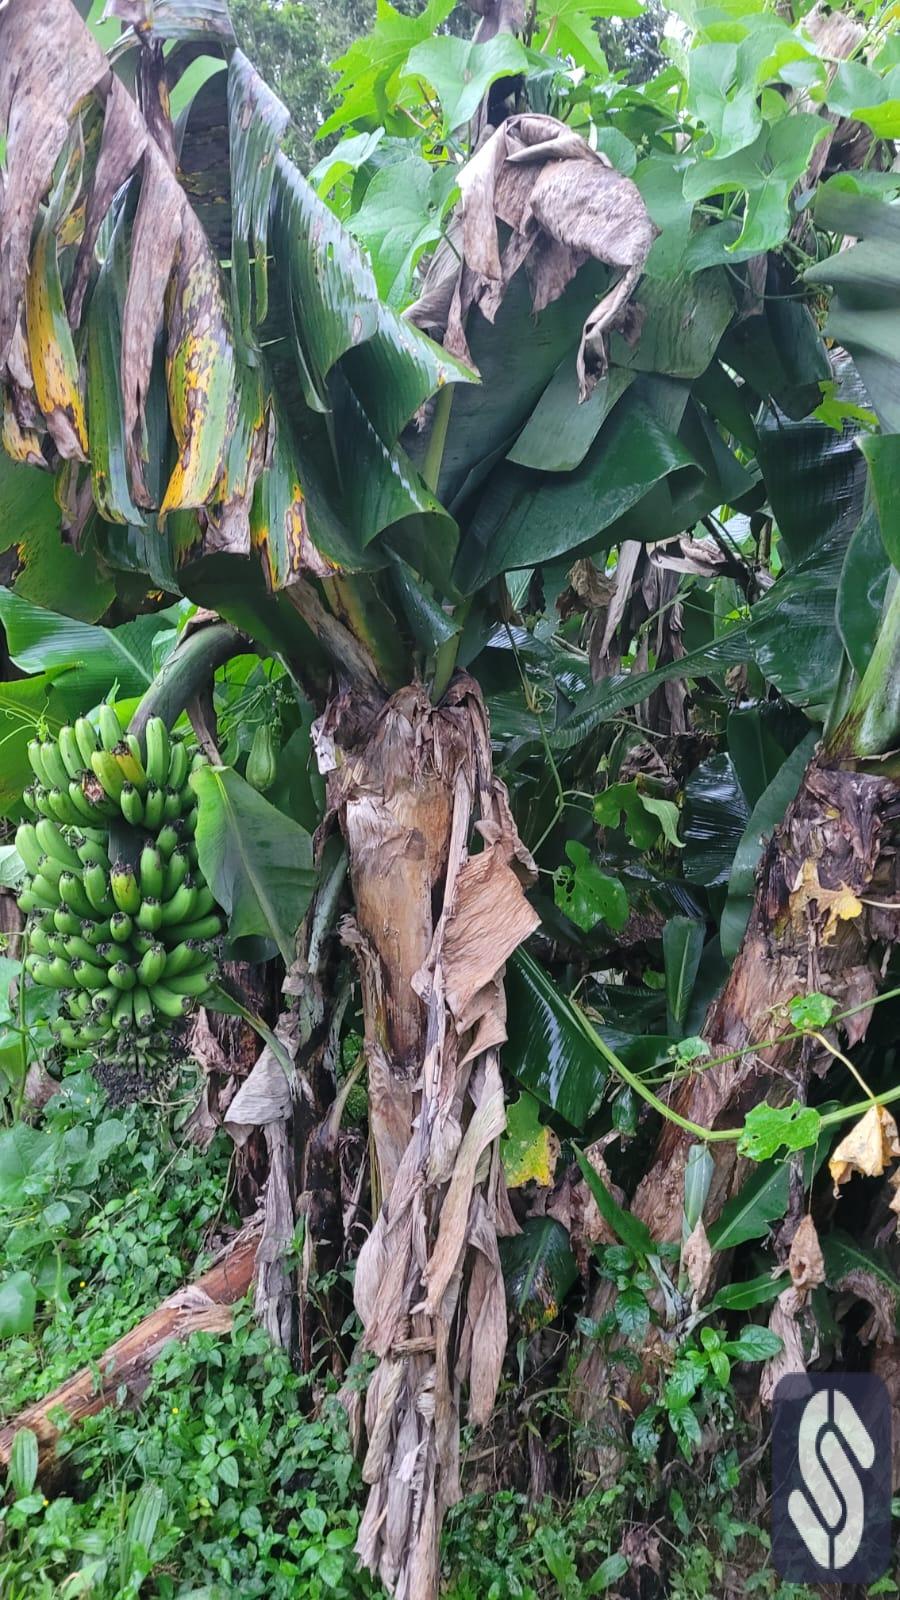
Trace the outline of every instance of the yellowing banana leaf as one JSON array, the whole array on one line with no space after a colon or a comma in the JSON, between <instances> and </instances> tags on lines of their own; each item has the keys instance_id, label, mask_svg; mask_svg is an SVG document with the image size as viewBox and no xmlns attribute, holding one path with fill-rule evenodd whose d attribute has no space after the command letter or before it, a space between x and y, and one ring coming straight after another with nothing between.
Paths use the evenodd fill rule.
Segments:
<instances>
[{"instance_id":1,"label":"yellowing banana leaf","mask_svg":"<svg viewBox=\"0 0 900 1600\"><path fill-rule=\"evenodd\" d=\"M2 396L2 423L0 423L0 446L13 461L45 469L47 465L41 449L40 439L34 428L23 426L16 411L11 387Z\"/></svg>"},{"instance_id":2,"label":"yellowing banana leaf","mask_svg":"<svg viewBox=\"0 0 900 1600\"><path fill-rule=\"evenodd\" d=\"M174 510L200 508L213 498L225 464L226 447L236 414L235 357L229 320L217 264L202 230L191 210L186 207L169 322L169 342L166 367L171 419L180 452L160 509L161 517Z\"/></svg>"},{"instance_id":3,"label":"yellowing banana leaf","mask_svg":"<svg viewBox=\"0 0 900 1600\"><path fill-rule=\"evenodd\" d=\"M252 366L239 360L236 367L236 415L228 443L223 473L218 488L219 502L208 510L209 527L205 544L208 549L225 550L238 554L249 554L251 547L251 510L257 481L265 463L267 430L267 408L261 365L258 361Z\"/></svg>"},{"instance_id":4,"label":"yellowing banana leaf","mask_svg":"<svg viewBox=\"0 0 900 1600\"><path fill-rule=\"evenodd\" d=\"M253 548L260 557L269 592L275 592L289 585L306 569L322 577L336 570L335 566L318 553L309 536L305 495L291 453L286 429L272 415L270 429L273 436L270 461L256 483L250 518L250 537Z\"/></svg>"},{"instance_id":5,"label":"yellowing banana leaf","mask_svg":"<svg viewBox=\"0 0 900 1600\"><path fill-rule=\"evenodd\" d=\"M25 295L27 342L37 401L60 455L65 459L87 460L88 447L87 426L77 358L65 306L60 276L55 233L48 219L40 230L34 249L27 278Z\"/></svg>"}]
</instances>

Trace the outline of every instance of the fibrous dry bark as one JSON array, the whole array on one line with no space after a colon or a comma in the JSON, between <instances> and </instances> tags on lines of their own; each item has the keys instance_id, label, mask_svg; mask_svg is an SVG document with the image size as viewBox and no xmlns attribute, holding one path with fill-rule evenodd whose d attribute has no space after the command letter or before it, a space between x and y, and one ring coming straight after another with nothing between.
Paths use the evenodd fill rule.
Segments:
<instances>
[{"instance_id":1,"label":"fibrous dry bark","mask_svg":"<svg viewBox=\"0 0 900 1600\"><path fill-rule=\"evenodd\" d=\"M344 938L357 954L363 995L376 1218L356 1265L355 1296L365 1347L379 1358L365 1401L367 1444L363 1473L371 1488L357 1547L363 1561L400 1600L435 1600L438 1590L438 1540L444 1512L459 1496L459 1425L462 1387L468 1385L468 1420L484 1423L494 1402L506 1343L506 1306L497 1235L517 1231L506 1197L497 1143L506 1121L497 1052L505 1037L504 962L540 920L523 894L534 868L516 833L505 789L492 774L486 713L476 683L461 674L436 709L418 684L401 691L386 704L368 735L342 750L339 725L329 791L348 845L356 917L344 925ZM471 842L474 821L480 850Z\"/></svg>"}]
</instances>

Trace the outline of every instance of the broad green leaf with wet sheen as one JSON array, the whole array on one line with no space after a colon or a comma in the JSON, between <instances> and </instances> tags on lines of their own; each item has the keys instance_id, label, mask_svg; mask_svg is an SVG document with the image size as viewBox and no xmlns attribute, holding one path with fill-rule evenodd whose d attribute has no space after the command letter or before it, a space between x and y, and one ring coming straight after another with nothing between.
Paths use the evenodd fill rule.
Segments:
<instances>
[{"instance_id":1,"label":"broad green leaf with wet sheen","mask_svg":"<svg viewBox=\"0 0 900 1600\"><path fill-rule=\"evenodd\" d=\"M200 867L217 900L229 915L229 936L233 943L256 936L273 940L287 965L293 960L296 933L315 886L311 838L307 831L275 808L232 769L206 767L193 774L191 782L198 799L199 813L196 836Z\"/></svg>"},{"instance_id":2,"label":"broad green leaf with wet sheen","mask_svg":"<svg viewBox=\"0 0 900 1600\"><path fill-rule=\"evenodd\" d=\"M410 53L402 76L428 82L436 91L441 104L445 130L450 133L472 118L491 84L499 78L524 72L529 64L524 46L509 32L500 32L482 44L446 35L422 41Z\"/></svg>"}]
</instances>

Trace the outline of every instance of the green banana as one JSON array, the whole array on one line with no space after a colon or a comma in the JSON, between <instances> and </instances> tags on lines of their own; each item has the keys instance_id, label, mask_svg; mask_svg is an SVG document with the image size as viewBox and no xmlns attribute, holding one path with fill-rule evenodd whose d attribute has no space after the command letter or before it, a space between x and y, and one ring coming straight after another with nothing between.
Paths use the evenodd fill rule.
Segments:
<instances>
[{"instance_id":1,"label":"green banana","mask_svg":"<svg viewBox=\"0 0 900 1600\"><path fill-rule=\"evenodd\" d=\"M23 822L16 831L15 840L16 850L24 863L27 870L32 873L38 870L40 860L45 853L40 844L34 824Z\"/></svg>"},{"instance_id":2,"label":"green banana","mask_svg":"<svg viewBox=\"0 0 900 1600\"><path fill-rule=\"evenodd\" d=\"M120 861L113 866L110 876L110 887L116 908L133 916L138 912L141 906L141 894L137 879L133 870L126 862Z\"/></svg>"},{"instance_id":3,"label":"green banana","mask_svg":"<svg viewBox=\"0 0 900 1600\"><path fill-rule=\"evenodd\" d=\"M52 942L52 936L38 926L31 926L28 931L27 940L28 947L38 955L45 958L54 953Z\"/></svg>"},{"instance_id":4,"label":"green banana","mask_svg":"<svg viewBox=\"0 0 900 1600\"><path fill-rule=\"evenodd\" d=\"M95 959L97 963L102 962L108 966L121 958L122 953L121 948L111 941L104 941L95 946Z\"/></svg>"},{"instance_id":5,"label":"green banana","mask_svg":"<svg viewBox=\"0 0 900 1600\"><path fill-rule=\"evenodd\" d=\"M113 1026L119 1031L124 1031L131 1027L133 1020L133 998L130 992L124 992L119 995L118 1000L113 1010L112 1017Z\"/></svg>"},{"instance_id":6,"label":"green banana","mask_svg":"<svg viewBox=\"0 0 900 1600\"><path fill-rule=\"evenodd\" d=\"M135 970L129 963L120 960L108 968L108 979L118 990L129 990L134 987L136 980Z\"/></svg>"},{"instance_id":7,"label":"green banana","mask_svg":"<svg viewBox=\"0 0 900 1600\"><path fill-rule=\"evenodd\" d=\"M167 963L165 947L159 943L154 943L143 955L137 968L137 976L139 983L147 987L154 985L162 979Z\"/></svg>"},{"instance_id":8,"label":"green banana","mask_svg":"<svg viewBox=\"0 0 900 1600\"><path fill-rule=\"evenodd\" d=\"M23 801L27 809L35 816L40 815L36 797L37 787L36 783L26 787L23 792Z\"/></svg>"},{"instance_id":9,"label":"green banana","mask_svg":"<svg viewBox=\"0 0 900 1600\"><path fill-rule=\"evenodd\" d=\"M77 848L77 855L82 866L99 865L105 873L108 873L110 865L108 854L104 846L91 839L86 839Z\"/></svg>"},{"instance_id":10,"label":"green banana","mask_svg":"<svg viewBox=\"0 0 900 1600\"><path fill-rule=\"evenodd\" d=\"M66 948L67 937L72 937L57 933L47 936L50 947L49 955L68 956L67 946Z\"/></svg>"},{"instance_id":11,"label":"green banana","mask_svg":"<svg viewBox=\"0 0 900 1600\"><path fill-rule=\"evenodd\" d=\"M189 755L186 746L182 740L172 742L168 765L168 771L164 781L166 787L180 793L185 787L189 770Z\"/></svg>"},{"instance_id":12,"label":"green banana","mask_svg":"<svg viewBox=\"0 0 900 1600\"><path fill-rule=\"evenodd\" d=\"M168 987L159 984L152 987L149 991L149 995L155 1009L164 1016L174 1020L185 1016L191 1008L192 1002L189 996L176 994Z\"/></svg>"},{"instance_id":13,"label":"green banana","mask_svg":"<svg viewBox=\"0 0 900 1600\"><path fill-rule=\"evenodd\" d=\"M60 754L69 779L78 779L84 767L74 728L67 725L60 729L57 740Z\"/></svg>"},{"instance_id":14,"label":"green banana","mask_svg":"<svg viewBox=\"0 0 900 1600\"><path fill-rule=\"evenodd\" d=\"M192 879L185 879L170 898L162 905L160 925L167 928L180 925L193 919L198 896L198 889Z\"/></svg>"},{"instance_id":15,"label":"green banana","mask_svg":"<svg viewBox=\"0 0 900 1600\"><path fill-rule=\"evenodd\" d=\"M133 933L131 942L133 949L137 952L138 956L143 956L146 952L152 948L157 941L155 934L136 929Z\"/></svg>"},{"instance_id":16,"label":"green banana","mask_svg":"<svg viewBox=\"0 0 900 1600\"><path fill-rule=\"evenodd\" d=\"M207 959L207 948L202 942L194 940L180 942L166 954L162 979L166 984L173 978L194 970Z\"/></svg>"},{"instance_id":17,"label":"green banana","mask_svg":"<svg viewBox=\"0 0 900 1600\"><path fill-rule=\"evenodd\" d=\"M142 789L146 786L147 776L142 763L140 759L136 758L127 738L123 738L116 746L113 752L114 758L123 776L124 780Z\"/></svg>"},{"instance_id":18,"label":"green banana","mask_svg":"<svg viewBox=\"0 0 900 1600\"><path fill-rule=\"evenodd\" d=\"M74 936L80 933L82 925L81 920L70 908L60 905L53 913L56 932L66 936Z\"/></svg>"},{"instance_id":19,"label":"green banana","mask_svg":"<svg viewBox=\"0 0 900 1600\"><path fill-rule=\"evenodd\" d=\"M46 854L54 857L70 868L77 869L79 865L79 859L77 853L68 843L57 824L46 818L42 818L34 826L34 832L42 848Z\"/></svg>"},{"instance_id":20,"label":"green banana","mask_svg":"<svg viewBox=\"0 0 900 1600\"><path fill-rule=\"evenodd\" d=\"M185 813L183 820L184 829L187 836L192 838L195 832L198 819L198 808L195 804L190 810Z\"/></svg>"},{"instance_id":21,"label":"green banana","mask_svg":"<svg viewBox=\"0 0 900 1600\"><path fill-rule=\"evenodd\" d=\"M102 917L109 917L116 908L110 893L111 878L100 864L95 862L87 864L83 867L82 880L85 894L92 910Z\"/></svg>"},{"instance_id":22,"label":"green banana","mask_svg":"<svg viewBox=\"0 0 900 1600\"><path fill-rule=\"evenodd\" d=\"M164 820L163 814L165 793L164 789L154 783L148 783L144 797L144 826L151 832L158 830Z\"/></svg>"},{"instance_id":23,"label":"green banana","mask_svg":"<svg viewBox=\"0 0 900 1600\"><path fill-rule=\"evenodd\" d=\"M93 908L86 894L82 880L76 873L64 869L60 877L58 885L62 902L82 918L90 917Z\"/></svg>"},{"instance_id":24,"label":"green banana","mask_svg":"<svg viewBox=\"0 0 900 1600\"><path fill-rule=\"evenodd\" d=\"M205 994L214 978L216 970L215 962L200 969L171 977L166 976L165 983L173 993L194 997L198 997Z\"/></svg>"},{"instance_id":25,"label":"green banana","mask_svg":"<svg viewBox=\"0 0 900 1600\"><path fill-rule=\"evenodd\" d=\"M45 788L52 787L49 781L43 765L42 754L42 745L40 739L34 738L28 742L26 753L30 765L39 785Z\"/></svg>"},{"instance_id":26,"label":"green banana","mask_svg":"<svg viewBox=\"0 0 900 1600\"><path fill-rule=\"evenodd\" d=\"M91 1012L94 998L91 991L80 989L70 990L66 998L66 1005L70 1016L76 1019L87 1016Z\"/></svg>"},{"instance_id":27,"label":"green banana","mask_svg":"<svg viewBox=\"0 0 900 1600\"><path fill-rule=\"evenodd\" d=\"M156 841L157 847L164 860L169 859L180 843L182 829L179 823L166 823L160 830Z\"/></svg>"},{"instance_id":28,"label":"green banana","mask_svg":"<svg viewBox=\"0 0 900 1600\"><path fill-rule=\"evenodd\" d=\"M45 904L30 886L21 890L16 900L17 906L24 914L29 915L45 908Z\"/></svg>"},{"instance_id":29,"label":"green banana","mask_svg":"<svg viewBox=\"0 0 900 1600\"><path fill-rule=\"evenodd\" d=\"M72 966L72 974L79 987L89 990L99 990L108 987L109 980L107 970L101 967L85 961L76 961Z\"/></svg>"},{"instance_id":30,"label":"green banana","mask_svg":"<svg viewBox=\"0 0 900 1600\"><path fill-rule=\"evenodd\" d=\"M76 825L81 819L80 815L73 806L67 791L57 787L47 791L47 805L50 817L66 825Z\"/></svg>"},{"instance_id":31,"label":"green banana","mask_svg":"<svg viewBox=\"0 0 900 1600\"><path fill-rule=\"evenodd\" d=\"M149 843L142 849L139 873L142 896L158 899L162 896L165 875L162 858L157 848Z\"/></svg>"},{"instance_id":32,"label":"green banana","mask_svg":"<svg viewBox=\"0 0 900 1600\"><path fill-rule=\"evenodd\" d=\"M81 959L93 963L95 959L95 950L81 935L72 935L65 938L65 953L71 961Z\"/></svg>"},{"instance_id":33,"label":"green banana","mask_svg":"<svg viewBox=\"0 0 900 1600\"><path fill-rule=\"evenodd\" d=\"M146 987L138 986L132 991L133 997L133 1012L135 1025L140 1032L149 1032L154 1026L154 1011L152 1002Z\"/></svg>"},{"instance_id":34,"label":"green banana","mask_svg":"<svg viewBox=\"0 0 900 1600\"><path fill-rule=\"evenodd\" d=\"M155 933L161 926L163 908L159 900L151 897L142 902L136 916L137 925L142 931Z\"/></svg>"},{"instance_id":35,"label":"green banana","mask_svg":"<svg viewBox=\"0 0 900 1600\"><path fill-rule=\"evenodd\" d=\"M42 873L38 873L32 878L31 889L40 902L49 907L59 906L61 897L56 883L50 880Z\"/></svg>"},{"instance_id":36,"label":"green banana","mask_svg":"<svg viewBox=\"0 0 900 1600\"><path fill-rule=\"evenodd\" d=\"M98 723L102 747L111 753L122 738L122 729L117 714L112 706L105 702L99 707L98 716Z\"/></svg>"},{"instance_id":37,"label":"green banana","mask_svg":"<svg viewBox=\"0 0 900 1600\"><path fill-rule=\"evenodd\" d=\"M200 941L213 940L221 934L223 926L222 920L218 914L212 913L205 917L193 922L179 926L162 929L162 936L164 941L178 942L195 940Z\"/></svg>"},{"instance_id":38,"label":"green banana","mask_svg":"<svg viewBox=\"0 0 900 1600\"><path fill-rule=\"evenodd\" d=\"M67 791L71 775L67 770L58 746L54 740L47 740L41 743L41 758L50 788L56 787Z\"/></svg>"},{"instance_id":39,"label":"green banana","mask_svg":"<svg viewBox=\"0 0 900 1600\"><path fill-rule=\"evenodd\" d=\"M48 855L42 855L38 864L35 876L40 875L50 883L57 885L63 872L68 870L65 865L56 858Z\"/></svg>"},{"instance_id":40,"label":"green banana","mask_svg":"<svg viewBox=\"0 0 900 1600\"><path fill-rule=\"evenodd\" d=\"M190 868L190 862L187 852L182 848L178 848L173 852L165 866L162 893L162 898L169 901L188 875Z\"/></svg>"},{"instance_id":41,"label":"green banana","mask_svg":"<svg viewBox=\"0 0 900 1600\"><path fill-rule=\"evenodd\" d=\"M85 769L90 769L91 755L98 747L98 741L96 733L88 719L84 717L79 717L74 725L74 730L82 765Z\"/></svg>"},{"instance_id":42,"label":"green banana","mask_svg":"<svg viewBox=\"0 0 900 1600\"><path fill-rule=\"evenodd\" d=\"M55 955L48 963L51 983L55 987L64 988L70 986L72 982L72 963L64 956Z\"/></svg>"},{"instance_id":43,"label":"green banana","mask_svg":"<svg viewBox=\"0 0 900 1600\"><path fill-rule=\"evenodd\" d=\"M79 781L73 779L68 786L68 791L70 804L78 816L80 824L87 823L95 824L98 819L98 807L87 798Z\"/></svg>"},{"instance_id":44,"label":"green banana","mask_svg":"<svg viewBox=\"0 0 900 1600\"><path fill-rule=\"evenodd\" d=\"M138 827L144 822L144 805L139 789L132 782L128 781L123 785L119 799L120 807L125 820L133 826Z\"/></svg>"},{"instance_id":45,"label":"green banana","mask_svg":"<svg viewBox=\"0 0 900 1600\"><path fill-rule=\"evenodd\" d=\"M84 920L81 924L81 936L91 945L95 947L111 938L111 920L96 922L92 920Z\"/></svg>"},{"instance_id":46,"label":"green banana","mask_svg":"<svg viewBox=\"0 0 900 1600\"><path fill-rule=\"evenodd\" d=\"M170 765L170 744L168 730L162 717L151 717L148 721L144 732L145 744L145 764L148 781L161 788L165 784Z\"/></svg>"},{"instance_id":47,"label":"green banana","mask_svg":"<svg viewBox=\"0 0 900 1600\"><path fill-rule=\"evenodd\" d=\"M90 997L89 1002L93 1011L100 1014L110 1011L117 1002L121 991L110 984L106 987L95 992Z\"/></svg>"},{"instance_id":48,"label":"green banana","mask_svg":"<svg viewBox=\"0 0 900 1600\"><path fill-rule=\"evenodd\" d=\"M182 809L182 795L180 791L168 787L164 790L163 813L164 821L173 821L180 816Z\"/></svg>"},{"instance_id":49,"label":"green banana","mask_svg":"<svg viewBox=\"0 0 900 1600\"><path fill-rule=\"evenodd\" d=\"M54 912L46 908L41 908L33 914L32 922L34 926L51 936L55 933Z\"/></svg>"},{"instance_id":50,"label":"green banana","mask_svg":"<svg viewBox=\"0 0 900 1600\"><path fill-rule=\"evenodd\" d=\"M133 920L126 912L116 911L110 918L110 931L113 941L119 944L125 944L130 937L133 929Z\"/></svg>"},{"instance_id":51,"label":"green banana","mask_svg":"<svg viewBox=\"0 0 900 1600\"><path fill-rule=\"evenodd\" d=\"M112 751L105 749L93 753L91 760L92 769L104 792L110 798L118 804L126 778Z\"/></svg>"}]
</instances>

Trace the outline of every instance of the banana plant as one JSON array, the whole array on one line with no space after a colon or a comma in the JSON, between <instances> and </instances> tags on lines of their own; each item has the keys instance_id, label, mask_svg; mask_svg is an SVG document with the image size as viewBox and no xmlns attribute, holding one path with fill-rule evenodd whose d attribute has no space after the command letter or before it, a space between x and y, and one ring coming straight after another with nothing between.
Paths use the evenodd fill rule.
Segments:
<instances>
[{"instance_id":1,"label":"banana plant","mask_svg":"<svg viewBox=\"0 0 900 1600\"><path fill-rule=\"evenodd\" d=\"M341 931L358 967L368 1088L374 1225L356 1261L355 1296L365 1346L377 1359L367 1399L369 1497L358 1550L394 1594L437 1595L440 1520L457 1495L461 1391L470 1422L488 1420L503 1366L506 1308L498 1239L519 1230L502 1179L503 1060L564 1121L558 1068L597 1051L524 959L513 968L525 1009L507 1022L503 970L538 926L573 951L623 945L638 886L612 872L618 838L663 862L682 846L670 772L645 742L683 740L706 709L737 773L743 688L756 703L758 752L730 789L724 767L695 780L693 812L724 791L740 820L712 863L694 848L682 882L657 871L655 916L691 923L667 934L660 1039L685 1038L705 987L713 1006L694 1028L717 1055L766 1037L765 1018L811 982L847 1010L873 955L897 937L888 891L898 729L896 542L891 494L896 420L894 177L885 158L880 15L873 7L850 42L879 90L863 102L821 17L729 9L725 34L703 13L680 62L637 91L605 72L593 36L480 0L473 41L436 33L452 0L435 0L414 20L381 6L373 35L346 54L327 131L344 137L306 179L283 153L289 115L235 44L225 5L109 3L122 28L106 51L71 0L20 0L0 12L0 377L3 423L0 500L18 552L0 606L11 658L58 695L52 660L29 655L28 633L48 611L78 616L90 636L112 607L148 610L163 597L197 604L282 664L307 705L324 806L347 845L351 912ZM680 1233L689 1146L797 1071L795 1043L685 1077L633 1209L657 1241ZM222 766L198 781L200 861L240 862L248 880L314 886L310 832ZM217 890L238 938L268 933L289 965L300 899L263 893L247 919ZM729 889L733 965L727 982L706 955L703 924L717 881ZM734 1146L719 1143L705 1215L713 1220L735 1184ZM866 170L843 170L849 118L870 129ZM768 796L773 836L754 887L754 818ZM545 1024L560 1052L543 1071L534 1048ZM766 701L783 706L786 729L766 742ZM554 902L537 890L535 853L554 879ZM586 794L607 850L579 820ZM822 335L827 307L845 358ZM866 250L884 254L875 289Z\"/></svg>"}]
</instances>

